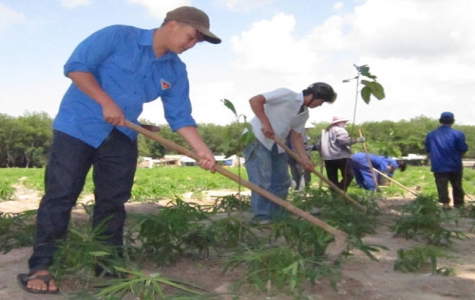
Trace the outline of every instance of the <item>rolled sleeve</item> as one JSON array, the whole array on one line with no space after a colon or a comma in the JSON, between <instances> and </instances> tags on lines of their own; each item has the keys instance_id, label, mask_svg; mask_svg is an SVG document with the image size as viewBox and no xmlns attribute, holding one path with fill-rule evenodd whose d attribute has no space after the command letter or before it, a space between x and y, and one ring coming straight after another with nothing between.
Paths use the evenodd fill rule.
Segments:
<instances>
[{"instance_id":1,"label":"rolled sleeve","mask_svg":"<svg viewBox=\"0 0 475 300\"><path fill-rule=\"evenodd\" d=\"M162 97L162 102L164 107L165 117L173 132L183 127L190 126L198 127L192 115L192 107L189 95L189 84L186 69L181 69L177 80L174 84Z\"/></svg>"},{"instance_id":2,"label":"rolled sleeve","mask_svg":"<svg viewBox=\"0 0 475 300\"><path fill-rule=\"evenodd\" d=\"M83 41L77 46L64 66L64 75L66 76L71 72L77 72L75 71L94 73L100 65L114 50L120 42L122 35L127 31L120 31L116 30L116 26L109 26L94 33Z\"/></svg>"}]
</instances>

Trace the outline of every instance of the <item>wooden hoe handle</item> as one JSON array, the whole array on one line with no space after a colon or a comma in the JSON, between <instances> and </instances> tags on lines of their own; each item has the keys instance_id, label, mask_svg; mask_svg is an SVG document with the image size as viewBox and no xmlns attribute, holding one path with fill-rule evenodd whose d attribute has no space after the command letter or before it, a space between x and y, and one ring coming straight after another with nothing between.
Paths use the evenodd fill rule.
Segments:
<instances>
[{"instance_id":1,"label":"wooden hoe handle","mask_svg":"<svg viewBox=\"0 0 475 300\"><path fill-rule=\"evenodd\" d=\"M332 182L320 173L314 169L313 168L312 173L316 175L323 181L327 184L342 197L347 200L354 205L359 209L362 211L366 211L366 208L360 204L350 197L348 195ZM292 150L288 147L281 141L277 139L274 139L274 141L296 160L301 164L302 160L295 151Z\"/></svg>"},{"instance_id":2,"label":"wooden hoe handle","mask_svg":"<svg viewBox=\"0 0 475 300\"><path fill-rule=\"evenodd\" d=\"M320 227L330 234L334 236L336 240L345 240L348 238L348 234L333 227L323 221L300 209L294 206L288 202L278 197L271 193L231 172L220 165L216 165L215 170L219 173L231 179L257 193L302 218ZM131 129L172 149L197 161L201 159L197 154L163 137L157 134L151 132L129 121L126 121L126 126Z\"/></svg>"}]
</instances>

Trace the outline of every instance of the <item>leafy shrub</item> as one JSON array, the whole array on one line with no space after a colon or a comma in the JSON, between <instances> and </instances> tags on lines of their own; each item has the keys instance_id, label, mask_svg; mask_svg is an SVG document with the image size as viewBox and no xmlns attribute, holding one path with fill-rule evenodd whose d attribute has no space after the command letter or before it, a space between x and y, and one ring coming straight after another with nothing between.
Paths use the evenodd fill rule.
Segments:
<instances>
[{"instance_id":1,"label":"leafy shrub","mask_svg":"<svg viewBox=\"0 0 475 300\"><path fill-rule=\"evenodd\" d=\"M450 268L437 268L437 258L443 258L448 257L441 249L434 247L428 247L423 247L415 248L407 250L402 249L398 249L397 253L398 257L396 263L395 261L394 270L404 272L404 273L411 272L424 271L428 268L430 268L432 274L441 274L445 276L452 275L454 274L454 270Z\"/></svg>"},{"instance_id":2,"label":"leafy shrub","mask_svg":"<svg viewBox=\"0 0 475 300\"><path fill-rule=\"evenodd\" d=\"M37 210L31 210L20 213L6 213L0 212L0 251L7 253L13 249L26 246L33 246L33 241L35 228L34 223L34 219L37 213Z\"/></svg>"},{"instance_id":3,"label":"leafy shrub","mask_svg":"<svg viewBox=\"0 0 475 300\"><path fill-rule=\"evenodd\" d=\"M412 203L402 206L402 216L397 220L396 225L391 228L395 232L395 236L402 236L407 239L416 238L421 238L425 239L430 243L436 245L448 245L452 243L452 237L459 239L466 238L466 235L462 232L455 230L450 230L443 227L443 223L451 221L458 222L457 218L453 215L445 212L439 207L436 196L418 196Z\"/></svg>"},{"instance_id":4,"label":"leafy shrub","mask_svg":"<svg viewBox=\"0 0 475 300\"><path fill-rule=\"evenodd\" d=\"M224 270L233 269L244 264L246 271L246 275L237 283L237 287L245 283L251 284L261 291L266 292L276 292L286 288L293 292L304 287L304 283L308 281L312 284L323 277L329 279L336 287L336 280L339 276L340 272L335 266L325 263L324 260L313 257L305 257L293 249L283 246L278 246L269 248L261 248L244 252L237 253L229 258Z\"/></svg>"},{"instance_id":5,"label":"leafy shrub","mask_svg":"<svg viewBox=\"0 0 475 300\"><path fill-rule=\"evenodd\" d=\"M9 182L5 181L0 181L0 201L9 200L10 200L13 198L15 190L10 184Z\"/></svg>"}]
</instances>

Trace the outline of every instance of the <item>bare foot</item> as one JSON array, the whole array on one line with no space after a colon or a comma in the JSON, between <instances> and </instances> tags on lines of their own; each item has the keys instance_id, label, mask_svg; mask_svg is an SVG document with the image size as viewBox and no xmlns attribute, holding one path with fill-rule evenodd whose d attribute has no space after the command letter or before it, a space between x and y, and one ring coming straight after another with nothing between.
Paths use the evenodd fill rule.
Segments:
<instances>
[{"instance_id":1,"label":"bare foot","mask_svg":"<svg viewBox=\"0 0 475 300\"><path fill-rule=\"evenodd\" d=\"M30 279L27 284L27 288L36 290L41 291L45 291L50 290L48 291L54 292L58 290L58 288L54 279L52 279L48 282L44 282L43 280L39 279ZM29 275L31 276L50 275L49 271L45 270L40 270L31 274Z\"/></svg>"}]
</instances>

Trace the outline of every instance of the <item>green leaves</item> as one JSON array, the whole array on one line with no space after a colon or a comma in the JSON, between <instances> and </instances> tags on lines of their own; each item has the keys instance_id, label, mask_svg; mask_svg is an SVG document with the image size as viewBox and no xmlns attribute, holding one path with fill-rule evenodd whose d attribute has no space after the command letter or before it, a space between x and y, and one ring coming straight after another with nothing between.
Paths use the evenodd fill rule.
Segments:
<instances>
[{"instance_id":1,"label":"green leaves","mask_svg":"<svg viewBox=\"0 0 475 300\"><path fill-rule=\"evenodd\" d=\"M224 146L222 147L225 151L227 157L228 156L235 154L239 156L242 152L251 142L255 140L255 137L252 130L252 126L248 123L245 115L238 115L235 108L233 103L227 99L222 99L223 104L229 109L233 112L236 118L236 123L240 124L239 123L240 116L244 119L244 123L245 129L242 133L238 139L238 143L232 150L230 146L234 140L232 137L231 127L226 136L226 138L223 142Z\"/></svg>"},{"instance_id":2,"label":"green leaves","mask_svg":"<svg viewBox=\"0 0 475 300\"><path fill-rule=\"evenodd\" d=\"M383 89L382 85L375 81L371 82L372 81L362 80L361 83L366 86L361 90L361 95L365 103L369 104L371 95L372 95L378 99L378 100L382 100L385 96L384 87Z\"/></svg>"},{"instance_id":3,"label":"green leaves","mask_svg":"<svg viewBox=\"0 0 475 300\"><path fill-rule=\"evenodd\" d=\"M359 66L354 65L358 73L355 79L359 80L360 76L363 76L370 80L362 79L360 83L365 86L362 88L360 93L362 98L366 104L369 104L372 95L379 100L385 99L385 94L384 89L382 85L376 81L377 76L373 75L369 72L370 68L367 65ZM348 81L343 81L346 82Z\"/></svg>"}]
</instances>

